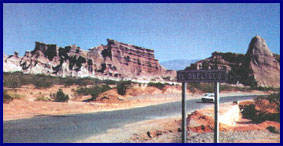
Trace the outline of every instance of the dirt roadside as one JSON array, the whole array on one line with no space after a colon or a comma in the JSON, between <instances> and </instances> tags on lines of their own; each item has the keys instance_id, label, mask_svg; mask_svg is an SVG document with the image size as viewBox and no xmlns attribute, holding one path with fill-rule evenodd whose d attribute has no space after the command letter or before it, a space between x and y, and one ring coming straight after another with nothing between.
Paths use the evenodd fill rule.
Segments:
<instances>
[{"instance_id":1,"label":"dirt roadside","mask_svg":"<svg viewBox=\"0 0 283 146\"><path fill-rule=\"evenodd\" d=\"M25 95L21 99L16 99L8 104L3 104L3 121L19 119L30 118L39 115L58 115L71 114L88 113L95 112L116 110L134 108L138 107L142 107L159 104L171 102L180 101L181 99L180 89L170 88L164 92L152 87L141 91L146 94L135 95L133 93L136 93L137 89L130 90L133 95L124 97L122 100L105 101L83 102L81 101L91 97L87 96L76 97L73 92L77 87L75 86L67 87L56 85L54 87L46 89L37 89L33 87L29 86L17 89L16 93L20 95ZM54 92L58 90L59 88L63 89L64 93L70 95L71 99L67 102L63 103L47 101L36 101L35 97L47 95ZM229 92L225 91L220 93L221 96L227 96L250 95L258 95L269 94L266 92L259 91L243 92L239 91L235 91ZM188 99L199 99L203 94L196 94L188 93Z\"/></svg>"},{"instance_id":2,"label":"dirt roadside","mask_svg":"<svg viewBox=\"0 0 283 146\"><path fill-rule=\"evenodd\" d=\"M116 143L181 143L181 116L176 116L174 117L169 117L158 119L143 121L126 125L120 128L108 130L106 133L98 135L82 140L75 142L82 143L109 143L107 142ZM269 126L273 126L280 129L280 123L277 122L267 121L258 124L252 123L247 119L240 117L235 125L231 126L227 126L224 128L220 128L220 143L280 143L280 134L271 132L266 128ZM205 131L205 128L198 131L192 129L195 127L192 125L188 125L188 129L187 140L188 143L213 143L213 133L211 130ZM214 107L210 106L203 109L196 111L204 114L210 113ZM200 118L198 124L204 124Z\"/></svg>"}]
</instances>

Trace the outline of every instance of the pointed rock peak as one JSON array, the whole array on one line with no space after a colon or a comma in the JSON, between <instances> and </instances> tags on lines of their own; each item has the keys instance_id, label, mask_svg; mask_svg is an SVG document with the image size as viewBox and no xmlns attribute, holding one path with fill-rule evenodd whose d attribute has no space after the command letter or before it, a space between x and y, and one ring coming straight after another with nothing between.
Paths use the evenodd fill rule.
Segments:
<instances>
[{"instance_id":1,"label":"pointed rock peak","mask_svg":"<svg viewBox=\"0 0 283 146\"><path fill-rule=\"evenodd\" d=\"M28 50L27 50L24 55L24 56L29 57L31 56L31 52Z\"/></svg>"},{"instance_id":2,"label":"pointed rock peak","mask_svg":"<svg viewBox=\"0 0 283 146\"><path fill-rule=\"evenodd\" d=\"M246 55L249 56L256 56L260 55L269 56L273 56L272 52L271 51L268 47L265 41L261 36L257 35L254 37L253 37L249 45L249 47Z\"/></svg>"},{"instance_id":3,"label":"pointed rock peak","mask_svg":"<svg viewBox=\"0 0 283 146\"><path fill-rule=\"evenodd\" d=\"M16 57L20 57L18 56L19 54L16 50L14 53L15 58Z\"/></svg>"}]
</instances>

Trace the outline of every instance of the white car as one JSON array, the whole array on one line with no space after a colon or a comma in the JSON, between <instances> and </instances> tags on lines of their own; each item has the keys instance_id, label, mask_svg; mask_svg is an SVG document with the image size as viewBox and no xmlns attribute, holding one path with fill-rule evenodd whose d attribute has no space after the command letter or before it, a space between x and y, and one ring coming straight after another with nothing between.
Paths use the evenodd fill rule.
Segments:
<instances>
[{"instance_id":1,"label":"white car","mask_svg":"<svg viewBox=\"0 0 283 146\"><path fill-rule=\"evenodd\" d=\"M214 102L214 93L205 93L204 97L201 98L202 102Z\"/></svg>"}]
</instances>

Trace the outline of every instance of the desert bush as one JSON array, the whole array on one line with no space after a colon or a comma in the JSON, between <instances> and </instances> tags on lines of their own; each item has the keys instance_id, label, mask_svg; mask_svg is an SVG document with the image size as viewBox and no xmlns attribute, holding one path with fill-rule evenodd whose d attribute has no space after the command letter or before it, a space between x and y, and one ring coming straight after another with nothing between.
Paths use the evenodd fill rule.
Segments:
<instances>
[{"instance_id":1,"label":"desert bush","mask_svg":"<svg viewBox=\"0 0 283 146\"><path fill-rule=\"evenodd\" d=\"M239 91L249 91L250 89L251 88L244 87L240 87L225 85L220 85L219 89L220 87L220 91L234 91L232 90Z\"/></svg>"},{"instance_id":2,"label":"desert bush","mask_svg":"<svg viewBox=\"0 0 283 146\"><path fill-rule=\"evenodd\" d=\"M4 87L13 88L17 88L21 87L22 84L19 76L7 75L3 74L3 85Z\"/></svg>"},{"instance_id":3,"label":"desert bush","mask_svg":"<svg viewBox=\"0 0 283 146\"><path fill-rule=\"evenodd\" d=\"M107 85L113 85L117 84L117 81L111 80L103 80L103 82Z\"/></svg>"},{"instance_id":4,"label":"desert bush","mask_svg":"<svg viewBox=\"0 0 283 146\"><path fill-rule=\"evenodd\" d=\"M209 83L188 83L187 89L188 89L193 93L194 93L198 90L199 90L206 93L210 93L214 91L214 89L213 84Z\"/></svg>"},{"instance_id":5,"label":"desert bush","mask_svg":"<svg viewBox=\"0 0 283 146\"><path fill-rule=\"evenodd\" d=\"M120 82L109 80L101 80L99 79L86 77L86 78L67 77L63 78L64 77L58 77L41 74L24 74L21 72L3 72L3 85L4 87L13 88L17 88L22 86L23 85L32 84L36 86L36 88L47 88L52 86L55 84L59 85L63 85L67 87L73 85L85 86L88 85L95 85L95 86L104 84L109 85L114 85L119 83Z\"/></svg>"},{"instance_id":6,"label":"desert bush","mask_svg":"<svg viewBox=\"0 0 283 146\"><path fill-rule=\"evenodd\" d=\"M43 96L40 96L36 98L36 101L49 101L51 100L47 97Z\"/></svg>"},{"instance_id":7,"label":"desert bush","mask_svg":"<svg viewBox=\"0 0 283 146\"><path fill-rule=\"evenodd\" d=\"M61 79L63 84L64 84L65 87L68 87L72 85L76 84L76 79L68 77L67 77L63 79Z\"/></svg>"},{"instance_id":8,"label":"desert bush","mask_svg":"<svg viewBox=\"0 0 283 146\"><path fill-rule=\"evenodd\" d=\"M270 95L266 96L260 96L256 98L255 99L255 104L251 104L243 106L242 109L243 109L242 112L243 118L251 119L253 123L260 123L267 120L269 121L273 121L280 122L280 92L278 93L274 93ZM259 110L260 109L256 108L256 104L258 104L264 107L260 107L262 108L267 108L263 106L269 106L267 105L261 105L260 100L268 100L270 105L273 105L273 107L275 102L275 107L274 107L277 111L277 113L273 113Z\"/></svg>"},{"instance_id":9,"label":"desert bush","mask_svg":"<svg viewBox=\"0 0 283 146\"><path fill-rule=\"evenodd\" d=\"M277 112L280 112L280 92L276 92L278 93L273 93L267 96L264 96L258 97L254 100L259 100L264 99L268 100L271 104L274 103L275 103L276 107L275 107Z\"/></svg>"},{"instance_id":10,"label":"desert bush","mask_svg":"<svg viewBox=\"0 0 283 146\"><path fill-rule=\"evenodd\" d=\"M90 95L90 90L92 89L85 87L79 87L76 91L77 94L80 95Z\"/></svg>"},{"instance_id":11,"label":"desert bush","mask_svg":"<svg viewBox=\"0 0 283 146\"><path fill-rule=\"evenodd\" d=\"M117 90L118 94L123 95L127 94L126 93L127 88L128 89L132 82L130 81L120 81L117 86Z\"/></svg>"},{"instance_id":12,"label":"desert bush","mask_svg":"<svg viewBox=\"0 0 283 146\"><path fill-rule=\"evenodd\" d=\"M266 87L256 87L252 86L251 85L250 90L254 90L265 91L280 91L280 88Z\"/></svg>"},{"instance_id":13,"label":"desert bush","mask_svg":"<svg viewBox=\"0 0 283 146\"><path fill-rule=\"evenodd\" d=\"M3 103L8 103L14 99L8 94L7 90L3 90Z\"/></svg>"},{"instance_id":14,"label":"desert bush","mask_svg":"<svg viewBox=\"0 0 283 146\"><path fill-rule=\"evenodd\" d=\"M93 97L89 100L91 101L96 100L97 96L101 93L105 92L111 89L108 85L104 85L100 86L93 86L89 88L88 87L84 87L78 88L76 92L78 93L76 94L83 95L90 95Z\"/></svg>"},{"instance_id":15,"label":"desert bush","mask_svg":"<svg viewBox=\"0 0 283 146\"><path fill-rule=\"evenodd\" d=\"M280 92L276 93L274 93L269 96L268 96L267 100L268 98L269 102L274 103L276 103L279 108L280 108ZM277 110L280 111L280 110L281 109Z\"/></svg>"},{"instance_id":16,"label":"desert bush","mask_svg":"<svg viewBox=\"0 0 283 146\"><path fill-rule=\"evenodd\" d=\"M3 101L6 102L7 100L7 102L11 101L15 99L19 99L25 96L21 95L20 95L13 91L9 90L9 91L4 89L3 92Z\"/></svg>"},{"instance_id":17,"label":"desert bush","mask_svg":"<svg viewBox=\"0 0 283 146\"><path fill-rule=\"evenodd\" d=\"M62 90L63 89L59 89L56 94L55 97L55 102L65 102L69 100L69 96L65 94L64 93Z\"/></svg>"},{"instance_id":18,"label":"desert bush","mask_svg":"<svg viewBox=\"0 0 283 146\"><path fill-rule=\"evenodd\" d=\"M34 86L37 88L48 88L52 86L54 84L52 80L47 78L41 77L39 78L35 78L33 81Z\"/></svg>"},{"instance_id":19,"label":"desert bush","mask_svg":"<svg viewBox=\"0 0 283 146\"><path fill-rule=\"evenodd\" d=\"M243 118L254 120L255 120L257 114L257 110L255 108L255 104L248 104L250 105L246 105L243 109L242 114Z\"/></svg>"},{"instance_id":20,"label":"desert bush","mask_svg":"<svg viewBox=\"0 0 283 146\"><path fill-rule=\"evenodd\" d=\"M167 83L168 84L163 84L159 82L157 83L150 82L149 84L148 82L148 86L155 87L161 90L166 86L164 85L170 85Z\"/></svg>"},{"instance_id":21,"label":"desert bush","mask_svg":"<svg viewBox=\"0 0 283 146\"><path fill-rule=\"evenodd\" d=\"M97 87L92 90L91 91L90 95L93 97L90 99L95 101L99 94L107 91L111 89L108 85L104 85L100 87Z\"/></svg>"}]
</instances>

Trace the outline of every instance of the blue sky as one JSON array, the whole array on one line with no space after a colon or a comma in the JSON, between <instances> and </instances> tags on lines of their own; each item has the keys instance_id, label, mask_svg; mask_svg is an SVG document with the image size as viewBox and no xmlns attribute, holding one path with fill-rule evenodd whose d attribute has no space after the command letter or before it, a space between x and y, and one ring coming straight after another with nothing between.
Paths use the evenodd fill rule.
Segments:
<instances>
[{"instance_id":1,"label":"blue sky","mask_svg":"<svg viewBox=\"0 0 283 146\"><path fill-rule=\"evenodd\" d=\"M63 47L68 45L75 44L86 50L91 47L106 43L106 39L109 38L147 48L154 49L156 58L160 61L164 61L176 59L203 59L210 56L215 51L241 53L246 53L250 40L257 34L263 37L266 41L270 49L275 53L280 53L280 4L175 4L77 4L33 4L4 4L3 21L4 32L3 36L4 50L5 54L11 54L17 50L22 56L26 50L34 50L34 41L56 44Z\"/></svg>"}]
</instances>

